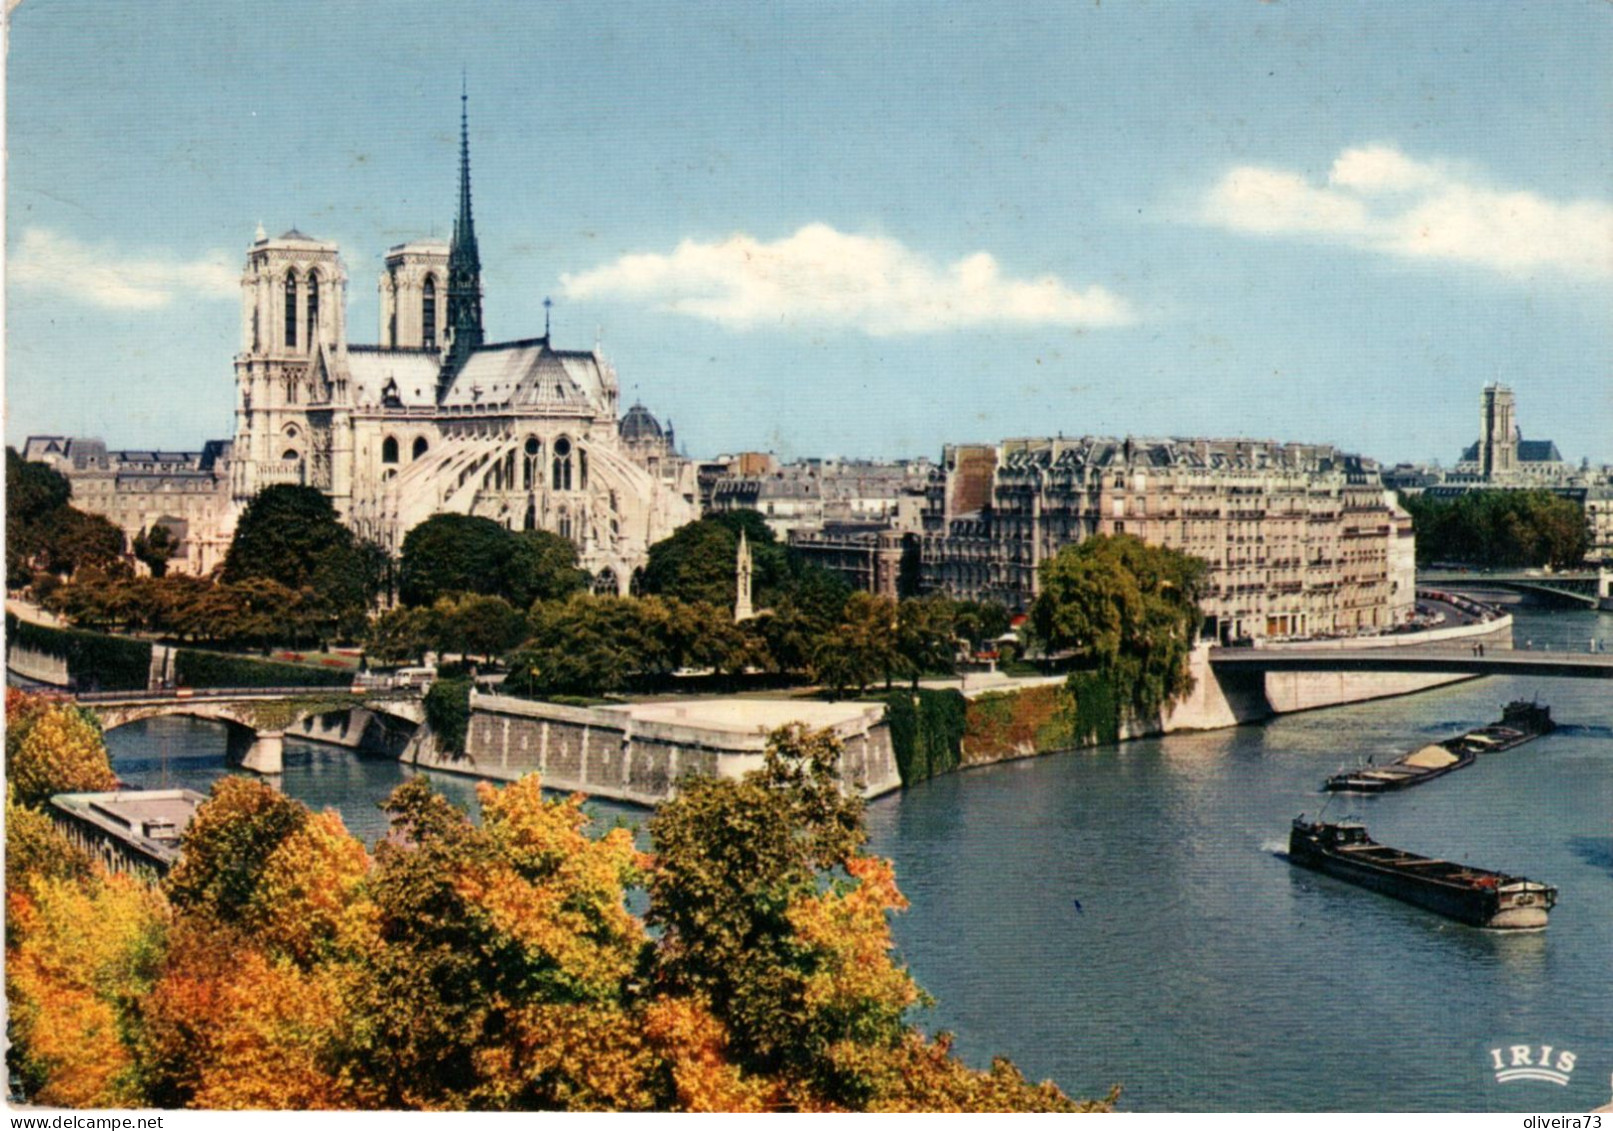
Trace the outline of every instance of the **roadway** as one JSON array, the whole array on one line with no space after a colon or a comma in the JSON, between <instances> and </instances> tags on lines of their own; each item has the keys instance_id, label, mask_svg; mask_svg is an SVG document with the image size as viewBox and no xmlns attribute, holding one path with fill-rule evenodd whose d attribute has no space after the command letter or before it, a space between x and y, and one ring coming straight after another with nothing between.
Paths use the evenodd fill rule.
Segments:
<instances>
[{"instance_id":1,"label":"roadway","mask_svg":"<svg viewBox=\"0 0 1613 1131\"><path fill-rule=\"evenodd\" d=\"M1279 648L1211 648L1209 661L1216 670L1271 671L1416 672L1461 674L1613 679L1613 652L1526 651L1498 649L1476 656L1469 646L1430 645L1350 649L1283 646Z\"/></svg>"}]
</instances>

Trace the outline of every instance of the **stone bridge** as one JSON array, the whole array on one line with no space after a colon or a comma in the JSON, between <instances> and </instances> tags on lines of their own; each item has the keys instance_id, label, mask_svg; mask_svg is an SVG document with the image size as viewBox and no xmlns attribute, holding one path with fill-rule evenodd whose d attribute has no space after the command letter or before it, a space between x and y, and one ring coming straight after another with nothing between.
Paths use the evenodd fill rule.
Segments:
<instances>
[{"instance_id":1,"label":"stone bridge","mask_svg":"<svg viewBox=\"0 0 1613 1131\"><path fill-rule=\"evenodd\" d=\"M1458 592L1475 590L1506 589L1536 597L1548 603L1578 605L1593 609L1613 609L1613 568L1604 566L1597 570L1563 571L1548 573L1542 570L1526 571L1418 571L1418 586L1434 586Z\"/></svg>"},{"instance_id":2,"label":"stone bridge","mask_svg":"<svg viewBox=\"0 0 1613 1131\"><path fill-rule=\"evenodd\" d=\"M83 693L75 697L78 704L93 713L107 732L146 718L184 716L224 723L229 731L228 756L244 768L263 774L282 773L285 730L310 717L361 708L417 725L424 719L418 696L362 695L336 689L292 688L225 688Z\"/></svg>"},{"instance_id":3,"label":"stone bridge","mask_svg":"<svg viewBox=\"0 0 1613 1131\"><path fill-rule=\"evenodd\" d=\"M1525 675L1553 677L1613 679L1613 653L1498 649L1477 656L1470 648L1439 645L1349 649L1294 646L1266 648L1211 648L1208 659L1215 670L1334 672L1417 672L1471 675Z\"/></svg>"}]
</instances>

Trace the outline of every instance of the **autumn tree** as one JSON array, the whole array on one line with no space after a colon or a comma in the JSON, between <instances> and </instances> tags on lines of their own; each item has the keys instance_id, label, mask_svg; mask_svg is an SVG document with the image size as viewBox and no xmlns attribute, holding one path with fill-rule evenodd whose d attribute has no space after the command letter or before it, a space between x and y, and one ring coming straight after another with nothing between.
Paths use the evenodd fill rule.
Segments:
<instances>
[{"instance_id":1,"label":"autumn tree","mask_svg":"<svg viewBox=\"0 0 1613 1131\"><path fill-rule=\"evenodd\" d=\"M56 793L101 791L115 788L117 783L99 728L91 716L70 702L52 700L7 688L6 773L9 795L22 805L40 806Z\"/></svg>"},{"instance_id":2,"label":"autumn tree","mask_svg":"<svg viewBox=\"0 0 1613 1131\"><path fill-rule=\"evenodd\" d=\"M6 968L12 1046L6 1056L13 1078L33 1102L63 1107L112 1107L145 1106L138 1065L128 1037L135 1029L139 1008L152 983L162 953L165 916L160 894L140 881L122 874L90 878L41 877L24 892L8 891L8 927L12 937Z\"/></svg>"},{"instance_id":3,"label":"autumn tree","mask_svg":"<svg viewBox=\"0 0 1613 1131\"><path fill-rule=\"evenodd\" d=\"M306 808L264 782L234 775L220 778L183 833L181 858L165 881L166 894L178 909L201 913L223 922L237 921L254 905L264 869L285 840L302 828L309 815Z\"/></svg>"}]
</instances>

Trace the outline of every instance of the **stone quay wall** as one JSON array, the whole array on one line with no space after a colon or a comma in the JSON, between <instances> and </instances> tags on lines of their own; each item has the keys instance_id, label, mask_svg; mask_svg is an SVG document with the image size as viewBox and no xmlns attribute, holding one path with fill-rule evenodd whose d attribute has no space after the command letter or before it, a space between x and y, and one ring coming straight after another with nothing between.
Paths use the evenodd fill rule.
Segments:
<instances>
[{"instance_id":1,"label":"stone quay wall","mask_svg":"<svg viewBox=\"0 0 1613 1131\"><path fill-rule=\"evenodd\" d=\"M633 717L633 707L577 707L478 693L472 697L465 752L461 757L440 750L430 736L421 732L402 757L419 766L499 780L515 780L529 773L538 772L546 788L578 792L649 806L672 797L680 779L689 774L735 778L762 766L768 726L713 725L701 719L698 704L690 707L688 722ZM828 726L842 742L842 778L847 783L862 782L864 796L876 796L897 788L900 783L882 704L852 707L845 718Z\"/></svg>"},{"instance_id":2,"label":"stone quay wall","mask_svg":"<svg viewBox=\"0 0 1613 1131\"><path fill-rule=\"evenodd\" d=\"M1122 740L1186 731L1211 730L1261 721L1276 715L1410 694L1439 686L1481 677L1462 674L1375 672L1217 672L1210 663L1208 645L1197 648L1189 659L1195 687L1188 697L1157 718L1129 723L1122 728ZM1006 721L973 721L962 751L962 766L968 767L1056 752L1077 745L1052 714L1065 681L1060 677L1018 681L1016 687L986 687L966 692L972 715L983 708L974 701L989 695L996 702L985 708L996 716L1007 716ZM1442 645L1463 651L1480 642L1488 649L1512 647L1512 620L1510 616L1483 623L1388 636L1347 638L1336 641L1262 645L1271 651L1290 647L1342 649Z\"/></svg>"}]
</instances>

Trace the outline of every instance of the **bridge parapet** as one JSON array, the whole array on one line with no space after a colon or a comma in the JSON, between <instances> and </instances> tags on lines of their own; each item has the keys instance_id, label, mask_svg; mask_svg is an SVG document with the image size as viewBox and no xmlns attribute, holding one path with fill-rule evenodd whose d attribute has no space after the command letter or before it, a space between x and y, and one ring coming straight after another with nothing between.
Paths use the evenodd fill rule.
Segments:
<instances>
[{"instance_id":1,"label":"bridge parapet","mask_svg":"<svg viewBox=\"0 0 1613 1131\"><path fill-rule=\"evenodd\" d=\"M424 719L418 700L390 696L370 698L348 692L333 692L301 688L182 689L166 691L85 693L76 697L78 703L95 714L105 731L155 717L185 716L223 723L231 730L231 754L245 768L268 775L283 772L283 744L285 731L308 717L365 707L417 723Z\"/></svg>"}]
</instances>

